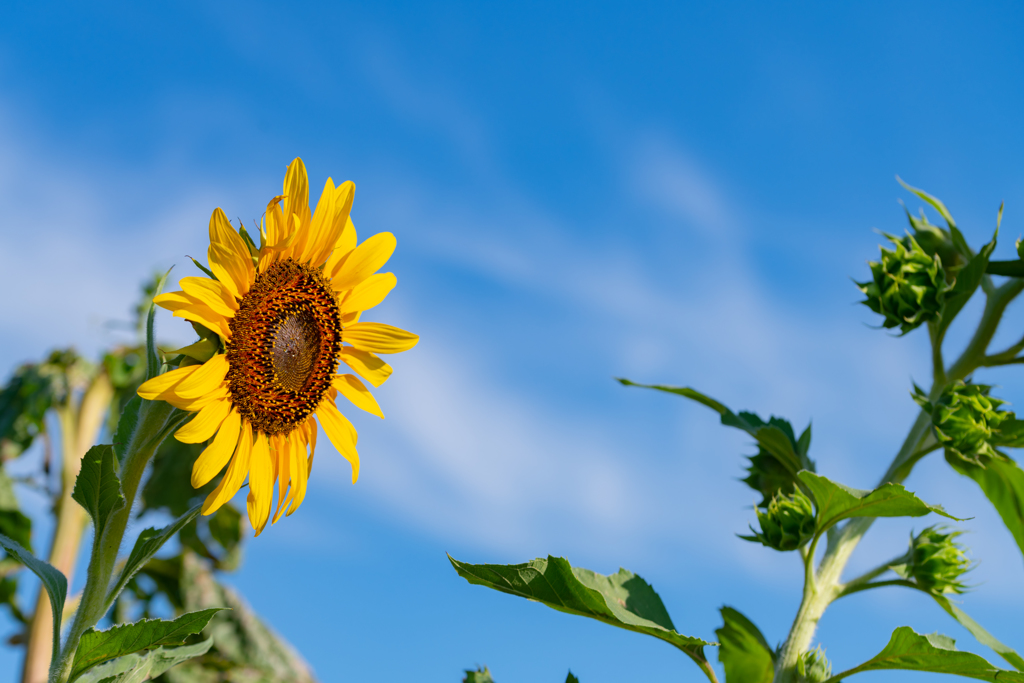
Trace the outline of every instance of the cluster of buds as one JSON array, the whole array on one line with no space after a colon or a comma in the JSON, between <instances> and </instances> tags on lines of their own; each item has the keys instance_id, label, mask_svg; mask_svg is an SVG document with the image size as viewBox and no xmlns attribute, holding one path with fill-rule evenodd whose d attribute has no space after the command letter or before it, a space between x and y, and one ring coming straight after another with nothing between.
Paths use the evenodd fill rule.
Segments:
<instances>
[{"instance_id":1,"label":"cluster of buds","mask_svg":"<svg viewBox=\"0 0 1024 683\"><path fill-rule=\"evenodd\" d=\"M965 548L954 540L963 533L959 531L948 531L941 527L932 526L925 529L911 538L910 549L905 557L905 563L893 566L893 570L904 578L912 580L923 589L937 594L964 593L968 587L959 580L970 568L970 562L965 553Z\"/></svg>"},{"instance_id":2,"label":"cluster of buds","mask_svg":"<svg viewBox=\"0 0 1024 683\"><path fill-rule=\"evenodd\" d=\"M813 650L803 653L797 663L797 679L799 683L821 683L831 677L831 664L827 659L820 645Z\"/></svg>"},{"instance_id":3,"label":"cluster of buds","mask_svg":"<svg viewBox=\"0 0 1024 683\"><path fill-rule=\"evenodd\" d=\"M873 311L885 317L882 324L885 328L899 327L904 334L927 322L937 319L941 313L946 293L950 288L940 256L936 253L930 254L925 251L913 236L908 234L903 240L891 235L885 235L894 245L893 251L881 247L881 259L876 262L869 262L872 275L872 280L857 285L867 298L863 303Z\"/></svg>"},{"instance_id":4,"label":"cluster of buds","mask_svg":"<svg viewBox=\"0 0 1024 683\"><path fill-rule=\"evenodd\" d=\"M793 551L803 546L813 537L816 527L811 501L801 491L795 491L791 494L776 493L764 510L757 508L756 513L761 529L759 533L752 528L753 536L742 538L759 541L766 546L779 551Z\"/></svg>"},{"instance_id":5,"label":"cluster of buds","mask_svg":"<svg viewBox=\"0 0 1024 683\"><path fill-rule=\"evenodd\" d=\"M912 397L926 411L930 414L936 437L945 448L947 453L961 460L984 466L984 459L998 456L992 444L1002 423L1015 417L1013 413L999 409L1005 402L989 395L991 387L986 385L970 384L959 380L946 387L940 397L934 402L929 402L925 393L917 386Z\"/></svg>"}]
</instances>

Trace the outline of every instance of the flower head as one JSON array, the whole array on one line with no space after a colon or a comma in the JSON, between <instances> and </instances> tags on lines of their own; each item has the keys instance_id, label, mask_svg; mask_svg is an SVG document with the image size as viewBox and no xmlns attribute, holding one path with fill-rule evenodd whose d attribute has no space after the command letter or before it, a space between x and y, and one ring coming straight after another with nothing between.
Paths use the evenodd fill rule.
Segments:
<instances>
[{"instance_id":1,"label":"flower head","mask_svg":"<svg viewBox=\"0 0 1024 683\"><path fill-rule=\"evenodd\" d=\"M913 396L915 401L930 413L936 437L948 453L960 459L976 464L983 464L984 459L998 455L991 443L1005 421L1014 417L1013 413L999 409L1006 402L990 396L991 386L966 383L959 380L946 387L940 397L934 402L929 402L923 391L916 387Z\"/></svg>"},{"instance_id":2,"label":"flower head","mask_svg":"<svg viewBox=\"0 0 1024 683\"><path fill-rule=\"evenodd\" d=\"M948 531L942 527L929 527L911 538L910 549L906 557L907 563L892 567L897 573L916 582L923 589L940 594L954 593L959 594L967 591L967 586L960 581L963 574L969 570L971 563L965 553L965 548L954 540L963 533L959 531Z\"/></svg>"},{"instance_id":3,"label":"flower head","mask_svg":"<svg viewBox=\"0 0 1024 683\"><path fill-rule=\"evenodd\" d=\"M795 550L803 546L813 537L816 527L812 504L800 490L788 495L779 493L774 496L764 511L756 507L757 517L761 528L760 532L755 531L753 536L743 538L760 541L765 546L781 551Z\"/></svg>"},{"instance_id":4,"label":"flower head","mask_svg":"<svg viewBox=\"0 0 1024 683\"><path fill-rule=\"evenodd\" d=\"M873 279L857 285L867 298L863 303L884 317L882 324L885 328L899 327L904 334L924 323L938 318L945 300L945 295L949 288L940 257L936 254L929 255L918 243L913 236L907 235L903 240L891 235L885 235L896 247L892 250L882 248L880 261L869 263Z\"/></svg>"},{"instance_id":5,"label":"flower head","mask_svg":"<svg viewBox=\"0 0 1024 683\"><path fill-rule=\"evenodd\" d=\"M803 653L797 662L797 671L799 683L821 683L831 677L831 664L827 659L823 650L819 644L815 649Z\"/></svg>"},{"instance_id":6,"label":"flower head","mask_svg":"<svg viewBox=\"0 0 1024 683\"><path fill-rule=\"evenodd\" d=\"M179 367L144 383L137 392L147 400L163 400L197 415L174 435L184 443L210 442L193 467L192 484L198 489L227 468L222 479L203 504L203 514L211 514L233 497L249 477L248 514L258 536L269 520L276 483L277 509L273 521L296 510L304 498L317 440L317 420L334 446L351 463L353 484L360 473L356 430L334 404L339 393L364 411L383 417L381 410L360 378L377 387L391 375L391 368L377 355L405 351L417 344L418 336L385 324L360 321L361 313L381 303L397 282L393 273L377 273L396 248L392 233L379 233L359 244L350 216L355 186L349 181L336 187L328 178L314 212L310 210L307 176L302 160L296 159L288 166L283 192L268 203L256 245L244 228L234 229L221 209L214 210L209 227L209 277L185 277L180 281L181 291L158 295L153 302L192 322L201 340L178 351ZM356 374L338 372L340 361Z\"/></svg>"}]
</instances>

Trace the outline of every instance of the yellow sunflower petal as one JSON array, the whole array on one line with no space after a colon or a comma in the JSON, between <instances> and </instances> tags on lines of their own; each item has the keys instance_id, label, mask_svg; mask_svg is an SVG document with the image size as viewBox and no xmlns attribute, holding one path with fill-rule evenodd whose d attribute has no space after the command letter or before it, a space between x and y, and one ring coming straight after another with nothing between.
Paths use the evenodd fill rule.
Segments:
<instances>
[{"instance_id":1,"label":"yellow sunflower petal","mask_svg":"<svg viewBox=\"0 0 1024 683\"><path fill-rule=\"evenodd\" d=\"M341 351L341 360L347 364L352 370L376 387L381 386L389 377L392 373L392 368L375 354L350 347L343 347Z\"/></svg>"},{"instance_id":2,"label":"yellow sunflower petal","mask_svg":"<svg viewBox=\"0 0 1024 683\"><path fill-rule=\"evenodd\" d=\"M333 274L341 260L351 252L357 245L357 234L350 217L346 222L341 234L329 258L325 263L323 272L329 274Z\"/></svg>"},{"instance_id":3,"label":"yellow sunflower petal","mask_svg":"<svg viewBox=\"0 0 1024 683\"><path fill-rule=\"evenodd\" d=\"M172 391L176 386L196 372L200 366L189 366L169 371L163 374L157 376L145 382L138 388L137 392L140 397L147 400L165 400L161 394Z\"/></svg>"},{"instance_id":4,"label":"yellow sunflower petal","mask_svg":"<svg viewBox=\"0 0 1024 683\"><path fill-rule=\"evenodd\" d=\"M273 498L273 465L267 436L258 432L254 438L249 474L250 496L252 503L248 507L249 520L255 531L256 536L260 535L268 520Z\"/></svg>"},{"instance_id":5,"label":"yellow sunflower petal","mask_svg":"<svg viewBox=\"0 0 1024 683\"><path fill-rule=\"evenodd\" d=\"M210 393L195 399L186 399L176 396L169 392L159 398L165 401L177 408L194 412L198 411L212 403L218 401L229 398L229 386L225 383ZM192 367L201 367L197 365Z\"/></svg>"},{"instance_id":6,"label":"yellow sunflower petal","mask_svg":"<svg viewBox=\"0 0 1024 683\"><path fill-rule=\"evenodd\" d=\"M334 212L320 234L319 250L311 256L310 263L315 266L321 265L328 260L347 224L354 198L355 186L351 181L346 181L335 189L334 206Z\"/></svg>"},{"instance_id":7,"label":"yellow sunflower petal","mask_svg":"<svg viewBox=\"0 0 1024 683\"><path fill-rule=\"evenodd\" d=\"M360 461L358 452L356 448L358 435L354 427L349 420L340 413L332 401L328 400L322 402L316 411L317 418L331 442L352 466L352 480L353 484L357 482L360 466Z\"/></svg>"},{"instance_id":8,"label":"yellow sunflower petal","mask_svg":"<svg viewBox=\"0 0 1024 683\"><path fill-rule=\"evenodd\" d=\"M223 339L227 340L231 338L231 333L228 319L224 316L214 311L204 304L195 303L178 309L174 311L173 315L190 321L200 323L209 329L218 333Z\"/></svg>"},{"instance_id":9,"label":"yellow sunflower petal","mask_svg":"<svg viewBox=\"0 0 1024 683\"><path fill-rule=\"evenodd\" d=\"M223 384L229 368L229 363L225 354L218 354L200 366L198 370L175 387L174 393L178 396L185 399L192 399L199 398L217 389Z\"/></svg>"},{"instance_id":10,"label":"yellow sunflower petal","mask_svg":"<svg viewBox=\"0 0 1024 683\"><path fill-rule=\"evenodd\" d=\"M305 166L300 157L292 161L287 170L283 185L283 193L285 197L282 208L285 216L298 215L300 224L308 224L310 220L308 178Z\"/></svg>"},{"instance_id":11,"label":"yellow sunflower petal","mask_svg":"<svg viewBox=\"0 0 1024 683\"><path fill-rule=\"evenodd\" d=\"M329 230L330 224L333 219L335 211L334 205L335 187L331 178L328 178L311 219L308 231L305 236L305 240L301 246L301 251L297 250L299 262L309 262L314 255L322 251L322 239Z\"/></svg>"},{"instance_id":12,"label":"yellow sunflower petal","mask_svg":"<svg viewBox=\"0 0 1024 683\"><path fill-rule=\"evenodd\" d=\"M359 408L383 419L384 416L377 402L369 391L358 378L350 374L336 375L332 381L332 387Z\"/></svg>"},{"instance_id":13,"label":"yellow sunflower petal","mask_svg":"<svg viewBox=\"0 0 1024 683\"><path fill-rule=\"evenodd\" d=\"M200 443L209 439L215 434L227 417L232 407L230 400L213 401L201 409L191 421L175 433L175 438L179 441L185 443Z\"/></svg>"},{"instance_id":14,"label":"yellow sunflower petal","mask_svg":"<svg viewBox=\"0 0 1024 683\"><path fill-rule=\"evenodd\" d=\"M207 515L212 514L232 498L241 487L248 472L253 446L253 435L251 427L247 421L241 420L240 435L234 455L231 459L226 472L220 483L209 495L203 503L202 514Z\"/></svg>"},{"instance_id":15,"label":"yellow sunflower petal","mask_svg":"<svg viewBox=\"0 0 1024 683\"><path fill-rule=\"evenodd\" d=\"M245 242L231 225L223 211L219 208L212 213L209 227L210 243L208 250L208 259L211 270L232 293L236 297L245 296L254 277L254 273L251 255Z\"/></svg>"},{"instance_id":16,"label":"yellow sunflower petal","mask_svg":"<svg viewBox=\"0 0 1024 683\"><path fill-rule=\"evenodd\" d=\"M297 431L283 437L279 435L275 438L273 451L272 455L275 461L276 476L278 485L277 509L271 521L275 524L287 508L289 487L292 480L292 472L295 447L294 440L297 436Z\"/></svg>"},{"instance_id":17,"label":"yellow sunflower petal","mask_svg":"<svg viewBox=\"0 0 1024 683\"><path fill-rule=\"evenodd\" d=\"M203 277L183 277L179 283L185 293L204 303L216 312L230 319L238 309L238 303L227 287L218 281Z\"/></svg>"},{"instance_id":18,"label":"yellow sunflower petal","mask_svg":"<svg viewBox=\"0 0 1024 683\"><path fill-rule=\"evenodd\" d=\"M188 306L197 304L197 301L182 291L175 291L173 292L166 292L158 295L153 298L154 303L170 311L176 311Z\"/></svg>"},{"instance_id":19,"label":"yellow sunflower petal","mask_svg":"<svg viewBox=\"0 0 1024 683\"><path fill-rule=\"evenodd\" d=\"M393 326L381 323L361 322L346 327L343 332L343 340L360 350L376 353L398 353L413 348L418 342L419 336Z\"/></svg>"},{"instance_id":20,"label":"yellow sunflower petal","mask_svg":"<svg viewBox=\"0 0 1024 683\"><path fill-rule=\"evenodd\" d=\"M336 293L352 288L380 269L392 255L397 243L393 233L386 232L373 235L355 248L340 262L332 279L332 286Z\"/></svg>"},{"instance_id":21,"label":"yellow sunflower petal","mask_svg":"<svg viewBox=\"0 0 1024 683\"><path fill-rule=\"evenodd\" d=\"M245 242L239 234L232 226L222 210L218 207L211 216L209 228L209 236L211 244L219 247L234 258L238 259L242 263L248 262L251 269L251 255Z\"/></svg>"},{"instance_id":22,"label":"yellow sunflower petal","mask_svg":"<svg viewBox=\"0 0 1024 683\"><path fill-rule=\"evenodd\" d=\"M362 311L370 309L381 303L397 284L397 279L392 272L372 275L351 290L340 304L340 309L342 313Z\"/></svg>"},{"instance_id":23,"label":"yellow sunflower petal","mask_svg":"<svg viewBox=\"0 0 1024 683\"><path fill-rule=\"evenodd\" d=\"M241 418L237 410L231 410L211 443L196 460L193 466L191 477L191 483L194 488L201 488L211 481L228 463L239 441Z\"/></svg>"},{"instance_id":24,"label":"yellow sunflower petal","mask_svg":"<svg viewBox=\"0 0 1024 683\"><path fill-rule=\"evenodd\" d=\"M285 516L289 516L297 510L303 501L306 493L312 455L312 451L315 447L316 424L311 420L306 423L308 435L310 422L312 422L312 430L313 438L311 442L311 454L307 460L305 453L305 445L300 440L294 453L290 471L291 479L291 490L289 497L290 502Z\"/></svg>"}]
</instances>

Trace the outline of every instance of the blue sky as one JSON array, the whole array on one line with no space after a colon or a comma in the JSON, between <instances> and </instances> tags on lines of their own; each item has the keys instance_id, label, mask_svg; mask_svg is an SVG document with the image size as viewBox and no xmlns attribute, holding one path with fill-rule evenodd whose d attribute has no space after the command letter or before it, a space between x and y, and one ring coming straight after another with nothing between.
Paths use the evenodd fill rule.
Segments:
<instances>
[{"instance_id":1,"label":"blue sky","mask_svg":"<svg viewBox=\"0 0 1024 683\"><path fill-rule=\"evenodd\" d=\"M606 574L624 565L647 578L661 594L680 632L712 639L722 603L741 609L775 642L784 637L800 595L797 560L735 539L752 519L753 492L737 482L751 444L698 405L617 385L611 377L693 385L735 408L787 416L801 428L814 419L813 457L822 473L850 485L869 488L885 468L914 415L909 383L927 381L926 340L920 332L898 340L876 329L849 278L863 278L879 244L872 227L898 233L905 226L895 174L942 197L975 245L990 236L999 202L1006 200L1002 257L1024 228L1024 167L1022 15L1014 4L892 3L651 3L281 4L254 2L77 5L39 2L10 7L0 31L0 290L0 371L67 343L91 354L117 338L105 321L126 317L139 282L159 267L192 274L184 255L204 253L207 218L215 206L248 222L259 216L295 155L304 158L314 187L328 176L358 185L353 217L361 235L392 230L400 243L392 264L400 285L374 317L421 333L421 345L394 360L395 375L378 394L387 420L356 416L364 470L353 488L343 459L325 446L303 509L248 545L246 565L230 580L308 658L324 681L369 679L460 681L461 669L486 662L499 682L563 680L569 666L586 683L660 677L701 681L698 670L666 645L466 584L448 566L444 552L471 562L516 562L551 553ZM980 494L935 458L922 463L907 486L963 517L978 568L964 608L1010 645L1021 648L1022 558ZM850 598L825 614L818 636L839 669L879 651L896 625L946 633L977 650L970 636L923 598L892 590ZM903 551L911 522L878 523L851 563L853 571ZM1018 368L1000 374L1001 396L1024 401ZM188 326L164 317L162 337L186 340ZM1006 339L1015 336L1024 315L1011 308ZM3 650L0 669L16 669L12 651Z\"/></svg>"}]
</instances>

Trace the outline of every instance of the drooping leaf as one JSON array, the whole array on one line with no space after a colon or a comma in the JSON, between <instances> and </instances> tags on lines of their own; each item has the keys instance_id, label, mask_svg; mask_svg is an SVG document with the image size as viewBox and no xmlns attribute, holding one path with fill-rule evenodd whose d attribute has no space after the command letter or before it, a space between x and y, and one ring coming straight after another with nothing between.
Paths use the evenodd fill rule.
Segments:
<instances>
[{"instance_id":1,"label":"drooping leaf","mask_svg":"<svg viewBox=\"0 0 1024 683\"><path fill-rule=\"evenodd\" d=\"M116 471L116 459L112 445L98 445L91 448L83 458L81 468L71 497L87 510L94 522L97 537L101 534L111 514L123 508L126 503Z\"/></svg>"},{"instance_id":2,"label":"drooping leaf","mask_svg":"<svg viewBox=\"0 0 1024 683\"><path fill-rule=\"evenodd\" d=\"M956 650L954 639L938 634L920 635L907 626L896 628L884 649L865 663L836 675L827 680L832 683L837 683L856 673L877 670L908 670L959 675L980 680L1003 683L1024 682L1024 674L997 668L981 657L972 653Z\"/></svg>"},{"instance_id":3,"label":"drooping leaf","mask_svg":"<svg viewBox=\"0 0 1024 683\"><path fill-rule=\"evenodd\" d=\"M947 513L939 506L929 505L898 484L888 483L872 491L860 490L844 486L812 472L802 471L797 475L810 491L815 500L818 523L818 534L823 532L841 520L853 517L917 517L931 513L935 513L957 521L964 521Z\"/></svg>"},{"instance_id":4,"label":"drooping leaf","mask_svg":"<svg viewBox=\"0 0 1024 683\"><path fill-rule=\"evenodd\" d=\"M4 535L0 535L0 546L9 554L38 576L49 598L53 615L53 645L52 656L55 660L59 654L61 620L67 595L67 579L61 572L48 563L36 558L17 542Z\"/></svg>"},{"instance_id":5,"label":"drooping leaf","mask_svg":"<svg viewBox=\"0 0 1024 683\"><path fill-rule=\"evenodd\" d=\"M87 670L100 663L126 655L165 646L182 645L189 636L201 632L217 612L224 608L213 608L185 614L172 621L156 620L143 620L136 622L117 625L102 631L91 629L84 633L75 654L70 680L73 681Z\"/></svg>"},{"instance_id":6,"label":"drooping leaf","mask_svg":"<svg viewBox=\"0 0 1024 683\"><path fill-rule=\"evenodd\" d=\"M984 467L968 463L958 458L947 458L947 462L959 473L972 479L977 483L999 514L1006 528L1010 531L1020 550L1024 553L1024 473L1013 459L1007 458L991 458Z\"/></svg>"},{"instance_id":7,"label":"drooping leaf","mask_svg":"<svg viewBox=\"0 0 1024 683\"><path fill-rule=\"evenodd\" d=\"M725 669L726 683L771 683L774 676L774 653L757 627L739 611L727 606L720 609L724 623L716 632L720 644L718 657Z\"/></svg>"},{"instance_id":8,"label":"drooping leaf","mask_svg":"<svg viewBox=\"0 0 1024 683\"><path fill-rule=\"evenodd\" d=\"M209 638L196 644L169 648L160 647L141 654L129 654L102 664L91 669L77 679L76 683L138 683L155 678L181 663L206 654L213 645L213 638Z\"/></svg>"},{"instance_id":9,"label":"drooping leaf","mask_svg":"<svg viewBox=\"0 0 1024 683\"><path fill-rule=\"evenodd\" d=\"M977 255L972 256L967 264L956 274L956 280L954 286L946 295L945 303L939 328L940 333L949 327L952 321L973 295L984 277L989 263L989 259L996 247L998 232L998 228L991 241L982 248Z\"/></svg>"},{"instance_id":10,"label":"drooping leaf","mask_svg":"<svg viewBox=\"0 0 1024 683\"><path fill-rule=\"evenodd\" d=\"M990 648L998 654L1013 667L1019 671L1024 672L1024 659L1017 652L994 637L945 596L932 592L928 592L943 609L962 625L982 644Z\"/></svg>"},{"instance_id":11,"label":"drooping leaf","mask_svg":"<svg viewBox=\"0 0 1024 683\"><path fill-rule=\"evenodd\" d=\"M196 506L169 525L161 529L149 528L140 533L133 548L126 561L123 569L107 598L107 606L109 607L131 579L155 554L167 541L198 516L202 508L201 504Z\"/></svg>"},{"instance_id":12,"label":"drooping leaf","mask_svg":"<svg viewBox=\"0 0 1024 683\"><path fill-rule=\"evenodd\" d=\"M642 578L624 569L610 576L601 575L586 569L572 567L566 559L551 556L516 565L467 564L448 557L458 574L471 583L540 602L556 610L592 618L617 627L653 636L674 645L700 664L706 662L702 646L712 644L699 638L680 635L676 630L659 596Z\"/></svg>"}]
</instances>

